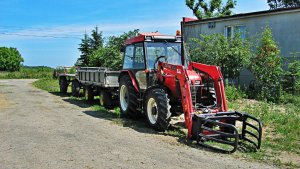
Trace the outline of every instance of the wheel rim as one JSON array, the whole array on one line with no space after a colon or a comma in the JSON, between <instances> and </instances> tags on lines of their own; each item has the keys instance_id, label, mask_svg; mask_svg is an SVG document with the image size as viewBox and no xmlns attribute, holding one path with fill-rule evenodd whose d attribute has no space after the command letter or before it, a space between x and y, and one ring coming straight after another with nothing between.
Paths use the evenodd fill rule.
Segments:
<instances>
[{"instance_id":1,"label":"wheel rim","mask_svg":"<svg viewBox=\"0 0 300 169\"><path fill-rule=\"evenodd\" d=\"M157 120L158 116L157 106L156 102L154 98L150 98L148 101L147 106L147 112L148 118L151 124L155 124Z\"/></svg>"},{"instance_id":2,"label":"wheel rim","mask_svg":"<svg viewBox=\"0 0 300 169\"><path fill-rule=\"evenodd\" d=\"M127 89L125 85L122 85L120 89L120 104L123 111L126 111L128 107L128 96Z\"/></svg>"}]
</instances>

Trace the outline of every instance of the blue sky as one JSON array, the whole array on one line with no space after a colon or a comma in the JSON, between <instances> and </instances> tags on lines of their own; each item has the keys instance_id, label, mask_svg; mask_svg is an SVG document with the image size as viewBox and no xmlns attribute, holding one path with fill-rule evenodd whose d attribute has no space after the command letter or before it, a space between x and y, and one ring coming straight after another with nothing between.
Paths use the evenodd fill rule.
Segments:
<instances>
[{"instance_id":1,"label":"blue sky","mask_svg":"<svg viewBox=\"0 0 300 169\"><path fill-rule=\"evenodd\" d=\"M104 36L119 35L124 32L135 29L140 29L141 32L149 32L158 31L165 34L175 34L176 30L180 29L180 22L183 17L194 17L191 11L185 5L185 0L121 0L119 1L105 0L8 0L0 0L1 11L0 20L0 46L15 47L19 50L25 61L24 65L34 66L39 65L54 67L61 65L73 65L76 61L80 54L77 48L85 32L90 33L93 28L97 25L101 31L103 31ZM238 0L234 13L244 13L263 10L268 10L267 0Z\"/></svg>"}]
</instances>

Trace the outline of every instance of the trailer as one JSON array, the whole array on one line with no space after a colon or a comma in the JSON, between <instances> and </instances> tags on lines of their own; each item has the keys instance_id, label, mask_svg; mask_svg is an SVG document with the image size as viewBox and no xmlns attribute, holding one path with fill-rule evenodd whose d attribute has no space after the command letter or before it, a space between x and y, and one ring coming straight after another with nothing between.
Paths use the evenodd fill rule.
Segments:
<instances>
[{"instance_id":1,"label":"trailer","mask_svg":"<svg viewBox=\"0 0 300 169\"><path fill-rule=\"evenodd\" d=\"M113 71L108 68L100 67L77 67L75 74L63 73L59 73L58 75L60 87L60 91L65 94L69 85L71 84L72 96L76 97L80 96L82 89L84 97L88 101L93 101L95 96L99 96L99 104L107 108L111 108L117 105L118 99L118 90L119 86L118 79L120 72L118 71Z\"/></svg>"}]
</instances>

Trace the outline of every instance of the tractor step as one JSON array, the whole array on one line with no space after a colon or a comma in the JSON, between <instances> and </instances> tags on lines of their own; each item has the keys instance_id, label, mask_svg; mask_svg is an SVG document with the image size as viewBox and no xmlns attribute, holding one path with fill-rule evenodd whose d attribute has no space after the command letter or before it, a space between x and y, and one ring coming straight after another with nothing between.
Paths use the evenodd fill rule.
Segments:
<instances>
[{"instance_id":1,"label":"tractor step","mask_svg":"<svg viewBox=\"0 0 300 169\"><path fill-rule=\"evenodd\" d=\"M193 117L192 138L196 140L198 144L221 152L228 153L234 153L243 141L250 143L256 149L260 149L261 144L262 130L262 123L257 119L250 115L246 113L236 112L219 112L215 114L194 114ZM239 124L236 123L239 122Z\"/></svg>"}]
</instances>

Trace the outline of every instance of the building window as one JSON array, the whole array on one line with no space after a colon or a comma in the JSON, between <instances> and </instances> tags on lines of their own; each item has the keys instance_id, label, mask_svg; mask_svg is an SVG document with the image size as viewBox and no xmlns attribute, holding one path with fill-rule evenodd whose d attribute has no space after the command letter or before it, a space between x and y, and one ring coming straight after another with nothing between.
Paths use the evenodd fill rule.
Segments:
<instances>
[{"instance_id":1,"label":"building window","mask_svg":"<svg viewBox=\"0 0 300 169\"><path fill-rule=\"evenodd\" d=\"M246 26L240 25L236 25L238 26L226 26L224 30L224 34L226 38L233 38L235 34L236 35L238 33L239 33L241 38L244 39L246 38Z\"/></svg>"},{"instance_id":2,"label":"building window","mask_svg":"<svg viewBox=\"0 0 300 169\"><path fill-rule=\"evenodd\" d=\"M216 23L214 22L209 22L208 24L208 28L213 29L211 28L215 28Z\"/></svg>"}]
</instances>

